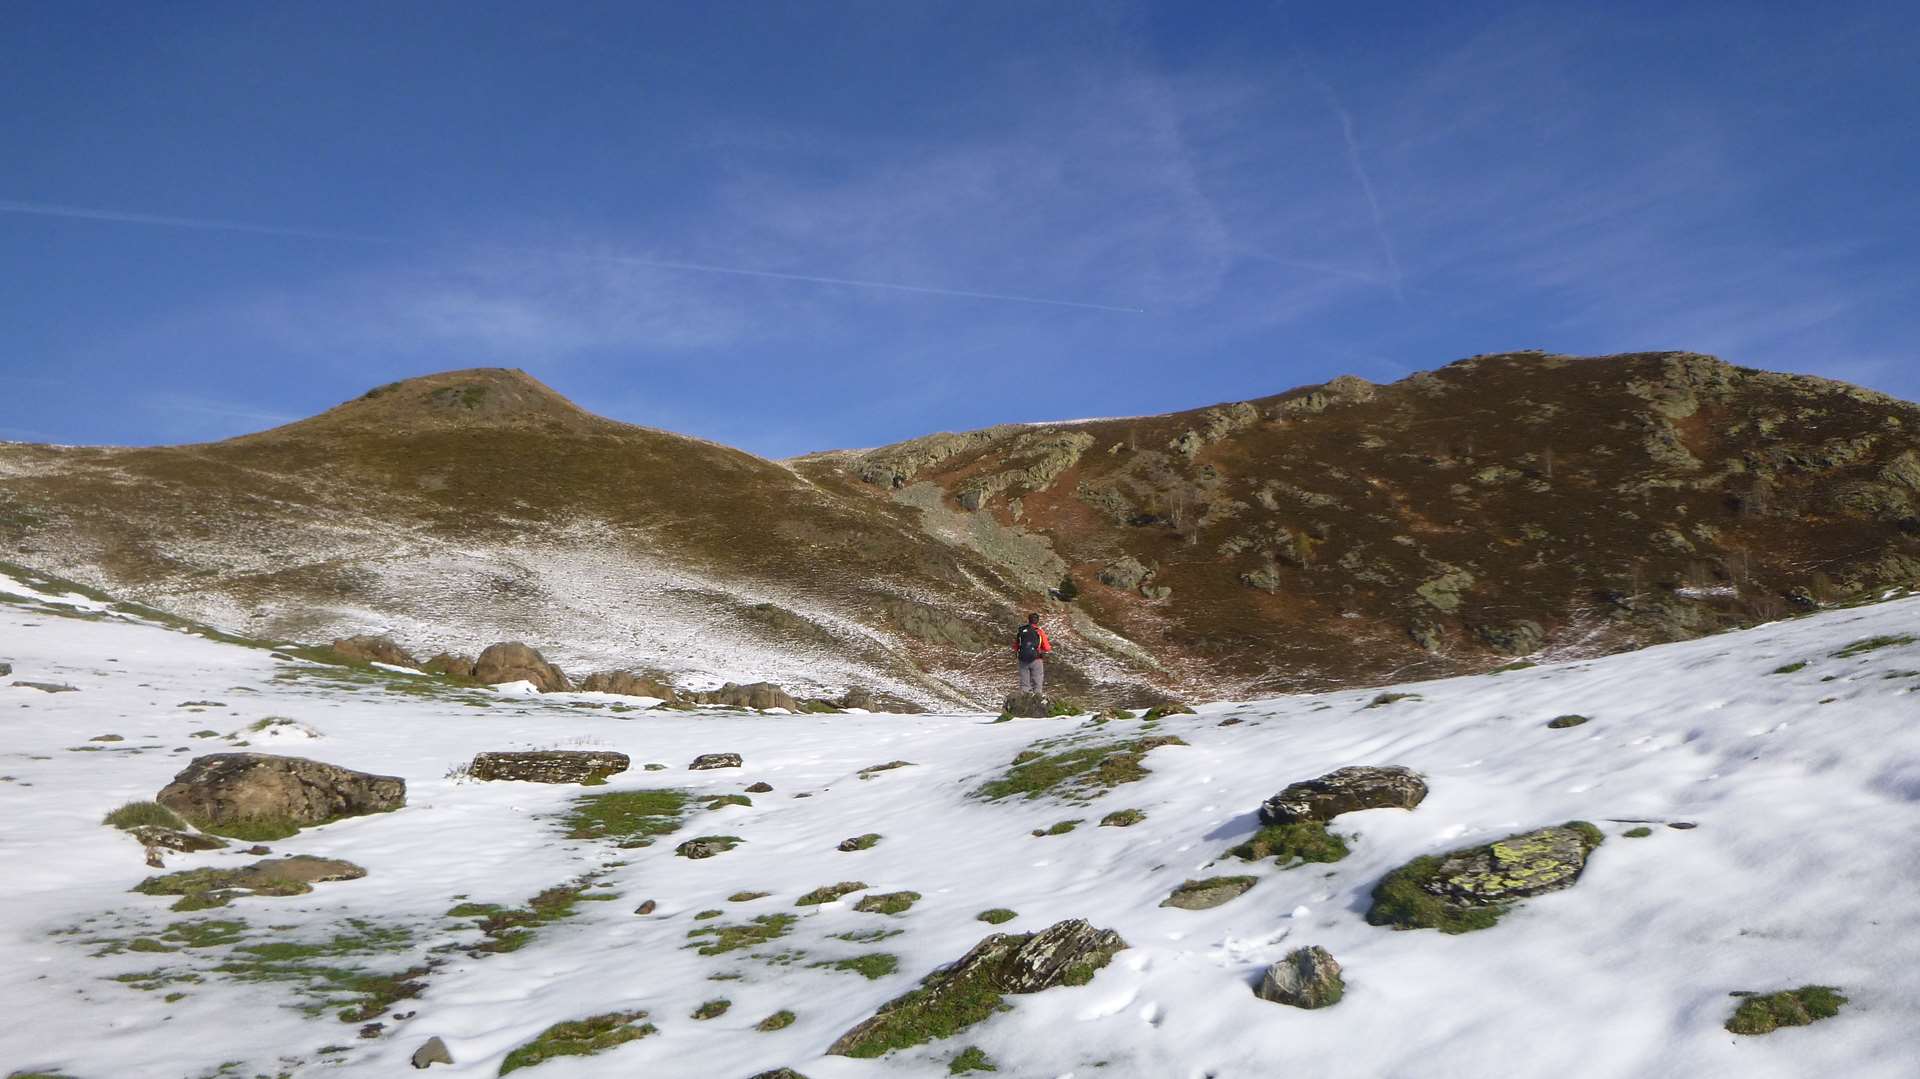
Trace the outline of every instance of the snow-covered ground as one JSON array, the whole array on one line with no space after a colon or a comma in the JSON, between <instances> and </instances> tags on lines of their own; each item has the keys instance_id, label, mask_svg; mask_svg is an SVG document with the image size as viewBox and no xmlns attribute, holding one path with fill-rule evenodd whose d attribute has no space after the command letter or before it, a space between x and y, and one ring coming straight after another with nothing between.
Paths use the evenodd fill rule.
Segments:
<instances>
[{"instance_id":1,"label":"snow-covered ground","mask_svg":"<svg viewBox=\"0 0 1920 1079\"><path fill-rule=\"evenodd\" d=\"M599 695L412 694L153 626L67 616L18 600L0 605L1 716L0 813L0 1068L88 1077L396 1076L427 1037L442 1036L457 1063L424 1074L494 1076L506 1054L557 1021L643 1008L660 1032L598 1056L557 1058L518 1075L740 1078L784 1064L814 1079L945 1075L955 1052L976 1044L1010 1077L1472 1076L1913 1077L1920 1063L1920 644L1895 644L1836 659L1852 641L1920 631L1920 599L1846 610L1616 657L1396 688L1416 696L1369 709L1377 690L1210 705L1157 726L1191 743L1152 750L1146 777L1083 805L967 797L1034 740L1071 733L1130 737L1140 722L993 721L986 715L767 716L620 711ZM407 779L406 808L306 831L271 848L354 860L368 876L186 916L129 889L151 874L137 844L99 819L126 800L152 797L190 758L238 742ZM1032 931L1073 916L1116 930L1131 944L1087 985L1010 998L1011 1009L956 1037L871 1062L822 1055L834 1038L993 930L974 916L996 906L1019 912L1002 930ZM1362 918L1373 883L1409 858L1578 817L1608 833L1576 887L1524 903L1493 929L1458 936L1370 927ZM1353 763L1409 765L1427 776L1432 793L1416 811L1378 810L1342 817L1333 829L1355 837L1347 860L1286 871L1222 856L1255 828L1256 804L1286 784ZM304 1015L298 982L237 980L236 947L333 938L355 918L389 941L337 962L380 972L440 961L372 1038L328 1012ZM676 835L639 851L566 838L554 819L581 793L664 787L730 795L759 780L774 786L747 806L695 811ZM632 754L634 769L595 789L463 781L449 773L480 749L602 747ZM618 902L585 903L516 952L473 956L479 933L446 912L459 901L513 904L594 871ZM1838 1018L1753 1039L1725 1032L1734 992L1809 984L1837 985L1851 1001ZM1302 1011L1258 1000L1249 989L1267 962L1308 943L1324 946L1345 966L1348 995L1331 1009ZM788 962L691 950L688 931L774 912L799 915L789 934L761 952L806 953ZM810 888L847 880L925 896L898 917L793 902ZM244 921L238 943L165 952L116 950L127 941L210 918ZM1183 878L1242 873L1262 878L1248 894L1210 911L1157 906ZM898 970L877 980L808 964L882 951L899 956ZM678 840L718 832L745 839L734 851L697 862L673 855ZM251 863L233 849L168 857L167 870ZM687 771L697 753L742 753L742 770ZM1130 829L1095 826L1106 812L1131 806L1148 818ZM872 831L885 837L873 850L841 854L838 841ZM1034 838L1030 831L1073 817L1087 822L1071 834ZM279 737L246 732L268 716L294 720ZM719 996L732 1010L703 1022L688 1013ZM776 1033L753 1028L781 1008L798 1020ZM873 928L903 932L870 944L835 937ZM8 686L13 680L72 684L76 693ZM914 764L860 779L860 768L898 759ZM1570 730L1543 726L1565 712L1592 717ZM1638 820L1656 822L1650 838L1620 835Z\"/></svg>"}]
</instances>

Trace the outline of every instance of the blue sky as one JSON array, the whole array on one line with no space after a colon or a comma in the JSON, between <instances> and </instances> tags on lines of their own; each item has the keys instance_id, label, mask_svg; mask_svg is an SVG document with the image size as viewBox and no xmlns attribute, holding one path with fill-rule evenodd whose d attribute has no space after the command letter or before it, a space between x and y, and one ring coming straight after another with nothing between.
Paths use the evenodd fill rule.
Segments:
<instances>
[{"instance_id":1,"label":"blue sky","mask_svg":"<svg viewBox=\"0 0 1920 1079\"><path fill-rule=\"evenodd\" d=\"M0 56L0 439L137 444L215 439L298 418L395 378L464 366L521 366L594 411L779 456L1001 422L1156 412L1264 395L1348 372L1384 382L1473 353L1532 347L1579 353L1687 347L1758 367L1818 373L1920 398L1920 4L946 4L893 1L813 4L9 3Z\"/></svg>"}]
</instances>

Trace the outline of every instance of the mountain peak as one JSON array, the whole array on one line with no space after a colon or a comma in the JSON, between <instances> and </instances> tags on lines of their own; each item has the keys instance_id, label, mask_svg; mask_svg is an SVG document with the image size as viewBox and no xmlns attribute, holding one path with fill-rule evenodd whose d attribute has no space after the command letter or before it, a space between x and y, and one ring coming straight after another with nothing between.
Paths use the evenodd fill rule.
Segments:
<instances>
[{"instance_id":1,"label":"mountain peak","mask_svg":"<svg viewBox=\"0 0 1920 1079\"><path fill-rule=\"evenodd\" d=\"M293 429L371 428L391 432L452 427L537 426L586 427L604 422L522 370L505 368L473 368L432 374L385 384L310 419L291 425Z\"/></svg>"}]
</instances>

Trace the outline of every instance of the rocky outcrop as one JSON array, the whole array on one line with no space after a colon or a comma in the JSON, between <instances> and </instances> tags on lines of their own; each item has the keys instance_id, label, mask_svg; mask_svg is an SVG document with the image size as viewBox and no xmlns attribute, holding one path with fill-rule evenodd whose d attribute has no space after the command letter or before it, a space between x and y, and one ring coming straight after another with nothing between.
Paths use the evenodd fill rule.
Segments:
<instances>
[{"instance_id":1,"label":"rocky outcrop","mask_svg":"<svg viewBox=\"0 0 1920 1079\"><path fill-rule=\"evenodd\" d=\"M762 711L777 708L798 712L799 706L795 701L782 687L766 682L746 684L727 683L718 689L686 695L692 700L701 704L753 709Z\"/></svg>"},{"instance_id":2,"label":"rocky outcrop","mask_svg":"<svg viewBox=\"0 0 1920 1079\"><path fill-rule=\"evenodd\" d=\"M929 975L916 989L883 1005L876 1014L845 1033L830 1046L828 1054L867 1058L952 1035L993 1015L1001 1007L1003 995L1032 993L1063 985L1084 985L1128 944L1114 931L1093 928L1083 919L1062 921L1036 934L994 934L982 940L958 961Z\"/></svg>"},{"instance_id":3,"label":"rocky outcrop","mask_svg":"<svg viewBox=\"0 0 1920 1079\"><path fill-rule=\"evenodd\" d=\"M203 831L250 840L283 838L305 828L352 816L391 811L404 806L406 785L400 777L371 774L304 758L254 753L223 753L196 758L155 796L157 801Z\"/></svg>"},{"instance_id":4,"label":"rocky outcrop","mask_svg":"<svg viewBox=\"0 0 1920 1079\"><path fill-rule=\"evenodd\" d=\"M1492 843L1416 859L1389 874L1375 887L1367 919L1372 924L1405 929L1431 927L1455 933L1490 927L1513 901L1570 887L1580 878L1590 852L1603 841L1603 834L1589 822L1577 821L1513 835Z\"/></svg>"},{"instance_id":5,"label":"rocky outcrop","mask_svg":"<svg viewBox=\"0 0 1920 1079\"><path fill-rule=\"evenodd\" d=\"M590 673L575 687L580 691L655 698L671 702L680 700L680 694L673 686L651 675L621 670Z\"/></svg>"},{"instance_id":6,"label":"rocky outcrop","mask_svg":"<svg viewBox=\"0 0 1920 1079\"><path fill-rule=\"evenodd\" d=\"M1024 692L1007 695L1003 704L1003 713L1017 718L1048 718L1051 714L1051 704L1043 694Z\"/></svg>"},{"instance_id":7,"label":"rocky outcrop","mask_svg":"<svg viewBox=\"0 0 1920 1079\"><path fill-rule=\"evenodd\" d=\"M1102 583L1114 588L1131 591L1140 587L1152 577L1155 570L1129 555L1110 563L1099 571L1098 578Z\"/></svg>"},{"instance_id":8,"label":"rocky outcrop","mask_svg":"<svg viewBox=\"0 0 1920 1079\"><path fill-rule=\"evenodd\" d=\"M1317 1009L1337 1003L1344 994L1342 968L1324 948L1313 946L1294 950L1268 968L1255 992L1261 999L1305 1009Z\"/></svg>"},{"instance_id":9,"label":"rocky outcrop","mask_svg":"<svg viewBox=\"0 0 1920 1079\"><path fill-rule=\"evenodd\" d=\"M351 659L419 669L420 662L389 637L384 635L357 635L333 640L330 646L334 652Z\"/></svg>"},{"instance_id":10,"label":"rocky outcrop","mask_svg":"<svg viewBox=\"0 0 1920 1079\"><path fill-rule=\"evenodd\" d=\"M1258 878L1250 876L1230 876L1184 881L1159 906L1188 910L1210 909L1224 904L1247 892L1258 883Z\"/></svg>"},{"instance_id":11,"label":"rocky outcrop","mask_svg":"<svg viewBox=\"0 0 1920 1079\"><path fill-rule=\"evenodd\" d=\"M1074 466L1094 441L1093 435L1077 431L1048 431L1019 436L1006 451L1006 458L1017 466L964 481L955 492L957 500L964 509L977 510L993 497L1014 489L1033 491L1044 489L1063 473Z\"/></svg>"},{"instance_id":12,"label":"rocky outcrop","mask_svg":"<svg viewBox=\"0 0 1920 1079\"><path fill-rule=\"evenodd\" d=\"M606 777L626 771L630 766L630 758L624 753L587 750L548 750L517 752L490 751L476 754L467 771L472 778L487 781L501 780L559 784L603 781Z\"/></svg>"},{"instance_id":13,"label":"rocky outcrop","mask_svg":"<svg viewBox=\"0 0 1920 1079\"><path fill-rule=\"evenodd\" d=\"M491 645L482 652L475 662L471 677L488 685L522 681L530 682L541 692L565 691L569 688L568 679L558 667L546 661L538 651L521 642L504 642Z\"/></svg>"},{"instance_id":14,"label":"rocky outcrop","mask_svg":"<svg viewBox=\"0 0 1920 1079\"><path fill-rule=\"evenodd\" d=\"M1417 773L1400 766L1349 766L1313 779L1293 783L1265 801L1259 809L1259 820L1266 825L1285 824L1307 821L1327 822L1344 813L1377 808L1414 809L1428 795L1427 785Z\"/></svg>"},{"instance_id":15,"label":"rocky outcrop","mask_svg":"<svg viewBox=\"0 0 1920 1079\"><path fill-rule=\"evenodd\" d=\"M1276 417L1297 417L1320 414L1333 407L1362 403L1373 399L1377 391L1374 384L1357 376L1344 375L1299 395L1284 400L1274 409Z\"/></svg>"},{"instance_id":16,"label":"rocky outcrop","mask_svg":"<svg viewBox=\"0 0 1920 1079\"><path fill-rule=\"evenodd\" d=\"M1004 425L967 433L941 433L870 451L854 458L851 469L863 482L890 488L904 488L921 471L956 455L983 448L1020 430L1017 426Z\"/></svg>"},{"instance_id":17,"label":"rocky outcrop","mask_svg":"<svg viewBox=\"0 0 1920 1079\"><path fill-rule=\"evenodd\" d=\"M728 752L726 753L710 753L697 756L688 766L690 770L706 770L724 768L735 768L744 766L741 754Z\"/></svg>"}]
</instances>

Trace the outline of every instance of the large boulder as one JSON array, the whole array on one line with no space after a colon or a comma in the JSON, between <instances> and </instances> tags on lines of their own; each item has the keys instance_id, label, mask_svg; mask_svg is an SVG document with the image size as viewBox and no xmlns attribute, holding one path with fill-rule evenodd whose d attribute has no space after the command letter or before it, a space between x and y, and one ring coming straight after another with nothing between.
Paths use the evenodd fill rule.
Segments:
<instances>
[{"instance_id":1,"label":"large boulder","mask_svg":"<svg viewBox=\"0 0 1920 1079\"><path fill-rule=\"evenodd\" d=\"M1294 950L1268 968L1255 992L1261 999L1305 1009L1317 1009L1337 1003L1345 993L1341 966L1324 948L1312 946Z\"/></svg>"},{"instance_id":2,"label":"large boulder","mask_svg":"<svg viewBox=\"0 0 1920 1079\"><path fill-rule=\"evenodd\" d=\"M544 783L580 783L604 780L608 776L626 771L630 766L630 758L624 753L592 750L548 750L517 752L491 751L478 753L469 766L469 776L481 780L513 780Z\"/></svg>"},{"instance_id":3,"label":"large boulder","mask_svg":"<svg viewBox=\"0 0 1920 1079\"><path fill-rule=\"evenodd\" d=\"M828 1054L865 1058L949 1036L992 1016L1001 1007L1003 994L1028 994L1063 985L1084 985L1127 944L1114 930L1095 929L1083 919L1062 921L1036 934L994 934L982 940L957 962L928 976L916 989L883 1005L873 1016L852 1028L829 1047Z\"/></svg>"},{"instance_id":4,"label":"large boulder","mask_svg":"<svg viewBox=\"0 0 1920 1079\"><path fill-rule=\"evenodd\" d=\"M1293 783L1263 803L1259 811L1260 822L1270 825L1312 821L1327 822L1344 813L1373 808L1413 809L1424 799L1428 791L1424 780L1415 772L1400 766L1353 766L1339 769L1314 779Z\"/></svg>"},{"instance_id":5,"label":"large boulder","mask_svg":"<svg viewBox=\"0 0 1920 1079\"><path fill-rule=\"evenodd\" d=\"M1570 887L1582 875L1589 853L1603 841L1603 834L1589 822L1574 821L1507 837L1489 844L1459 849L1443 855L1418 858L1386 875L1375 887L1367 916L1368 923L1404 929L1432 927L1454 934L1492 926L1514 901Z\"/></svg>"},{"instance_id":6,"label":"large boulder","mask_svg":"<svg viewBox=\"0 0 1920 1079\"><path fill-rule=\"evenodd\" d=\"M690 770L704 770L743 767L743 759L739 753L723 752L725 753L710 753L698 755L688 766Z\"/></svg>"},{"instance_id":7,"label":"large boulder","mask_svg":"<svg viewBox=\"0 0 1920 1079\"><path fill-rule=\"evenodd\" d=\"M1102 568L1097 575L1099 580L1110 587L1129 591L1139 587L1153 575L1154 571L1131 555L1126 555Z\"/></svg>"},{"instance_id":8,"label":"large boulder","mask_svg":"<svg viewBox=\"0 0 1920 1079\"><path fill-rule=\"evenodd\" d=\"M196 758L156 795L156 800L203 831L250 840L285 838L304 828L351 816L391 811L405 804L406 781L398 777L371 774L304 758L255 753L221 753Z\"/></svg>"},{"instance_id":9,"label":"large boulder","mask_svg":"<svg viewBox=\"0 0 1920 1079\"><path fill-rule=\"evenodd\" d=\"M743 685L728 682L719 689L693 694L693 698L702 704L761 710L779 708L798 712L799 707L794 698L778 685L765 682Z\"/></svg>"},{"instance_id":10,"label":"large boulder","mask_svg":"<svg viewBox=\"0 0 1920 1079\"><path fill-rule=\"evenodd\" d=\"M557 666L547 662L538 651L521 642L502 642L485 648L475 662L471 677L485 684L492 685L520 681L530 682L541 692L563 691L570 687L566 677Z\"/></svg>"},{"instance_id":11,"label":"large boulder","mask_svg":"<svg viewBox=\"0 0 1920 1079\"><path fill-rule=\"evenodd\" d=\"M333 651L350 659L414 668L420 668L420 662L389 637L384 635L357 635L334 640L330 646Z\"/></svg>"},{"instance_id":12,"label":"large boulder","mask_svg":"<svg viewBox=\"0 0 1920 1079\"><path fill-rule=\"evenodd\" d=\"M431 673L466 679L473 677L475 662L472 657L443 652L431 657L420 665L420 669Z\"/></svg>"},{"instance_id":13,"label":"large boulder","mask_svg":"<svg viewBox=\"0 0 1920 1079\"><path fill-rule=\"evenodd\" d=\"M1019 718L1045 718L1051 716L1051 704L1043 694L1027 692L1017 692L1007 696L1003 704L1003 713Z\"/></svg>"}]
</instances>

